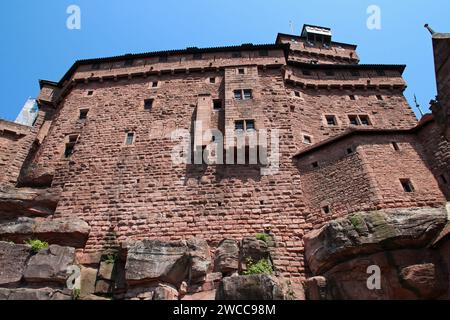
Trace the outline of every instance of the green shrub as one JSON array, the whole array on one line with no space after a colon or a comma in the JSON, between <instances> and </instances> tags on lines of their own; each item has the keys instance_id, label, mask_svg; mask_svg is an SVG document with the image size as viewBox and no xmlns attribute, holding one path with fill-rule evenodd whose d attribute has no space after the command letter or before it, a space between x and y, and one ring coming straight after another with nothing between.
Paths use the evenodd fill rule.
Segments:
<instances>
[{"instance_id":1,"label":"green shrub","mask_svg":"<svg viewBox=\"0 0 450 320\"><path fill-rule=\"evenodd\" d=\"M114 264L117 258L117 255L115 254L107 254L103 256L102 257L102 261L108 264Z\"/></svg>"},{"instance_id":2,"label":"green shrub","mask_svg":"<svg viewBox=\"0 0 450 320\"><path fill-rule=\"evenodd\" d=\"M31 246L31 250L33 253L37 253L41 250L46 249L49 247L49 244L46 242L36 239L33 240L31 239L25 242L25 243Z\"/></svg>"},{"instance_id":3,"label":"green shrub","mask_svg":"<svg viewBox=\"0 0 450 320\"><path fill-rule=\"evenodd\" d=\"M247 275L262 274L266 274L270 275L273 274L273 269L271 264L269 260L267 259L262 259L255 263L253 261L249 260L247 262L247 270L242 274Z\"/></svg>"},{"instance_id":4,"label":"green shrub","mask_svg":"<svg viewBox=\"0 0 450 320\"><path fill-rule=\"evenodd\" d=\"M264 233L257 233L259 234L255 234L257 235L255 236L257 240L261 240L265 242L266 243L268 243L269 239L269 235Z\"/></svg>"},{"instance_id":5,"label":"green shrub","mask_svg":"<svg viewBox=\"0 0 450 320\"><path fill-rule=\"evenodd\" d=\"M81 290L76 288L74 288L72 293L73 297L73 300L78 300L80 298Z\"/></svg>"}]
</instances>

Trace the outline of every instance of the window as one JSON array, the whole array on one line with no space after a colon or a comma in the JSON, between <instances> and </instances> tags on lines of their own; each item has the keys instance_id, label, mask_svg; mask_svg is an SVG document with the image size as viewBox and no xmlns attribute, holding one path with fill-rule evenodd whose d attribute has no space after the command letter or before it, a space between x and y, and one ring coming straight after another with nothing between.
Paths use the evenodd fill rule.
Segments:
<instances>
[{"instance_id":1,"label":"window","mask_svg":"<svg viewBox=\"0 0 450 320\"><path fill-rule=\"evenodd\" d=\"M168 60L168 56L160 56L159 58L159 62L167 62Z\"/></svg>"},{"instance_id":2,"label":"window","mask_svg":"<svg viewBox=\"0 0 450 320\"><path fill-rule=\"evenodd\" d=\"M393 147L395 151L400 151L399 145L395 142L392 142L392 147Z\"/></svg>"},{"instance_id":3,"label":"window","mask_svg":"<svg viewBox=\"0 0 450 320\"><path fill-rule=\"evenodd\" d=\"M309 70L302 70L303 75L310 76L311 75L311 71Z\"/></svg>"},{"instance_id":4,"label":"window","mask_svg":"<svg viewBox=\"0 0 450 320\"><path fill-rule=\"evenodd\" d=\"M240 121L235 121L235 130L238 131L244 131L244 121L242 120L238 120Z\"/></svg>"},{"instance_id":5,"label":"window","mask_svg":"<svg viewBox=\"0 0 450 320\"><path fill-rule=\"evenodd\" d=\"M359 77L360 76L360 72L357 70L352 70L351 73L351 75L355 77Z\"/></svg>"},{"instance_id":6,"label":"window","mask_svg":"<svg viewBox=\"0 0 450 320\"><path fill-rule=\"evenodd\" d=\"M359 125L358 121L358 117L357 116L349 115L349 120L351 125Z\"/></svg>"},{"instance_id":7,"label":"window","mask_svg":"<svg viewBox=\"0 0 450 320\"><path fill-rule=\"evenodd\" d=\"M218 99L214 100L213 101L213 110L221 110L222 108L222 100Z\"/></svg>"},{"instance_id":8,"label":"window","mask_svg":"<svg viewBox=\"0 0 450 320\"><path fill-rule=\"evenodd\" d=\"M246 130L249 131L254 131L255 129L255 124L254 120L246 120Z\"/></svg>"},{"instance_id":9,"label":"window","mask_svg":"<svg viewBox=\"0 0 450 320\"><path fill-rule=\"evenodd\" d=\"M241 52L236 52L232 53L232 58L241 58L242 56Z\"/></svg>"},{"instance_id":10,"label":"window","mask_svg":"<svg viewBox=\"0 0 450 320\"><path fill-rule=\"evenodd\" d=\"M314 162L311 164L313 168L318 168L319 166L318 162L316 162L318 161Z\"/></svg>"},{"instance_id":11,"label":"window","mask_svg":"<svg viewBox=\"0 0 450 320\"><path fill-rule=\"evenodd\" d=\"M65 146L64 155L65 158L70 158L74 151L74 148L78 140L78 135L71 135L68 137L68 141Z\"/></svg>"},{"instance_id":12,"label":"window","mask_svg":"<svg viewBox=\"0 0 450 320\"><path fill-rule=\"evenodd\" d=\"M362 125L367 126L371 125L371 123L368 115L349 115L348 117L351 125Z\"/></svg>"},{"instance_id":13,"label":"window","mask_svg":"<svg viewBox=\"0 0 450 320\"><path fill-rule=\"evenodd\" d=\"M385 76L386 75L384 70L376 70L377 75L380 76Z\"/></svg>"},{"instance_id":14,"label":"window","mask_svg":"<svg viewBox=\"0 0 450 320\"><path fill-rule=\"evenodd\" d=\"M336 116L332 115L327 115L325 116L326 120L328 126L335 126L337 125L337 121Z\"/></svg>"},{"instance_id":15,"label":"window","mask_svg":"<svg viewBox=\"0 0 450 320\"><path fill-rule=\"evenodd\" d=\"M405 192L410 193L414 192L414 188L410 179L400 179L401 184Z\"/></svg>"},{"instance_id":16,"label":"window","mask_svg":"<svg viewBox=\"0 0 450 320\"><path fill-rule=\"evenodd\" d=\"M134 142L134 133L132 132L128 132L126 135L126 139L125 144L128 145L132 145Z\"/></svg>"},{"instance_id":17,"label":"window","mask_svg":"<svg viewBox=\"0 0 450 320\"><path fill-rule=\"evenodd\" d=\"M368 116L366 115L361 115L359 116L360 122L361 124L365 126L369 126L370 125L370 121Z\"/></svg>"},{"instance_id":18,"label":"window","mask_svg":"<svg viewBox=\"0 0 450 320\"><path fill-rule=\"evenodd\" d=\"M335 72L331 70L326 70L328 71L325 71L326 76L334 76L335 74Z\"/></svg>"},{"instance_id":19,"label":"window","mask_svg":"<svg viewBox=\"0 0 450 320\"><path fill-rule=\"evenodd\" d=\"M251 131L249 132L256 130L255 126L255 122L252 118L251 120L239 120L235 121L235 130L243 132L244 131Z\"/></svg>"},{"instance_id":20,"label":"window","mask_svg":"<svg viewBox=\"0 0 450 320\"><path fill-rule=\"evenodd\" d=\"M93 96L94 92L93 90L89 90L87 93L87 96Z\"/></svg>"},{"instance_id":21,"label":"window","mask_svg":"<svg viewBox=\"0 0 450 320\"><path fill-rule=\"evenodd\" d=\"M252 99L252 90L248 89L244 89L243 91L244 95L242 96L244 96L244 100L247 100Z\"/></svg>"},{"instance_id":22,"label":"window","mask_svg":"<svg viewBox=\"0 0 450 320\"><path fill-rule=\"evenodd\" d=\"M157 88L158 86L158 81L153 81L151 85L153 89L154 88Z\"/></svg>"},{"instance_id":23,"label":"window","mask_svg":"<svg viewBox=\"0 0 450 320\"><path fill-rule=\"evenodd\" d=\"M312 144L312 137L308 135L303 135L303 143L308 144Z\"/></svg>"},{"instance_id":24,"label":"window","mask_svg":"<svg viewBox=\"0 0 450 320\"><path fill-rule=\"evenodd\" d=\"M92 70L99 70L101 66L100 64L93 64L91 67Z\"/></svg>"},{"instance_id":25,"label":"window","mask_svg":"<svg viewBox=\"0 0 450 320\"><path fill-rule=\"evenodd\" d=\"M245 73L245 69L243 68L239 68L238 71L239 76L240 75L244 75Z\"/></svg>"},{"instance_id":26,"label":"window","mask_svg":"<svg viewBox=\"0 0 450 320\"><path fill-rule=\"evenodd\" d=\"M216 78L214 77L210 77L209 80L210 83L215 83L216 82Z\"/></svg>"},{"instance_id":27,"label":"window","mask_svg":"<svg viewBox=\"0 0 450 320\"><path fill-rule=\"evenodd\" d=\"M144 102L144 110L151 111L153 106L154 100L155 99L145 99Z\"/></svg>"},{"instance_id":28,"label":"window","mask_svg":"<svg viewBox=\"0 0 450 320\"><path fill-rule=\"evenodd\" d=\"M330 207L331 206L327 205L323 207L322 208L322 213L327 214L329 214L331 210L330 211Z\"/></svg>"},{"instance_id":29,"label":"window","mask_svg":"<svg viewBox=\"0 0 450 320\"><path fill-rule=\"evenodd\" d=\"M133 66L134 60L126 60L124 64L125 67L128 67Z\"/></svg>"},{"instance_id":30,"label":"window","mask_svg":"<svg viewBox=\"0 0 450 320\"><path fill-rule=\"evenodd\" d=\"M236 100L242 100L242 90L235 90L234 92L234 96Z\"/></svg>"},{"instance_id":31,"label":"window","mask_svg":"<svg viewBox=\"0 0 450 320\"><path fill-rule=\"evenodd\" d=\"M87 119L87 115L89 111L89 109L82 109L81 111L80 109L79 120L83 120Z\"/></svg>"},{"instance_id":32,"label":"window","mask_svg":"<svg viewBox=\"0 0 450 320\"><path fill-rule=\"evenodd\" d=\"M377 100L381 101L384 100L382 95L376 95Z\"/></svg>"},{"instance_id":33,"label":"window","mask_svg":"<svg viewBox=\"0 0 450 320\"><path fill-rule=\"evenodd\" d=\"M297 97L301 97L301 95L299 91L294 91L294 95Z\"/></svg>"},{"instance_id":34,"label":"window","mask_svg":"<svg viewBox=\"0 0 450 320\"><path fill-rule=\"evenodd\" d=\"M260 50L259 52L259 56L264 57L270 56L269 55L269 54L268 50Z\"/></svg>"},{"instance_id":35,"label":"window","mask_svg":"<svg viewBox=\"0 0 450 320\"><path fill-rule=\"evenodd\" d=\"M350 100L354 100L352 101L356 100L356 96L354 95L349 95Z\"/></svg>"},{"instance_id":36,"label":"window","mask_svg":"<svg viewBox=\"0 0 450 320\"><path fill-rule=\"evenodd\" d=\"M354 151L352 147L348 147L350 148L347 148L346 152L348 153L346 154L352 154Z\"/></svg>"}]
</instances>

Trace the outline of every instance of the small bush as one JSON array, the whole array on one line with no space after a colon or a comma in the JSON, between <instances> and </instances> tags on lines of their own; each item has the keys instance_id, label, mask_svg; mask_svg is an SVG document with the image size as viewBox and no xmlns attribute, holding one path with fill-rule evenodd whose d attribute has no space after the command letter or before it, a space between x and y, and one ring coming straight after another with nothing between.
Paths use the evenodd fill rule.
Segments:
<instances>
[{"instance_id":1,"label":"small bush","mask_svg":"<svg viewBox=\"0 0 450 320\"><path fill-rule=\"evenodd\" d=\"M72 297L73 295L73 300L78 300L80 298L81 290L76 288L74 290L73 288Z\"/></svg>"},{"instance_id":2,"label":"small bush","mask_svg":"<svg viewBox=\"0 0 450 320\"><path fill-rule=\"evenodd\" d=\"M29 239L31 240L26 241L26 245L27 244L31 246L31 250L33 253L37 253L40 251L49 247L49 244L46 242L39 240L35 239L33 240Z\"/></svg>"},{"instance_id":3,"label":"small bush","mask_svg":"<svg viewBox=\"0 0 450 320\"><path fill-rule=\"evenodd\" d=\"M265 242L266 243L268 243L269 239L269 235L264 233L257 233L259 234L255 234L257 235L255 236L257 240L261 240Z\"/></svg>"},{"instance_id":4,"label":"small bush","mask_svg":"<svg viewBox=\"0 0 450 320\"><path fill-rule=\"evenodd\" d=\"M267 259L262 259L255 263L254 263L250 260L248 260L247 265L247 270L242 274L247 275L262 274L266 274L270 275L273 274L273 269L271 264L269 260Z\"/></svg>"},{"instance_id":5,"label":"small bush","mask_svg":"<svg viewBox=\"0 0 450 320\"><path fill-rule=\"evenodd\" d=\"M115 254L107 254L102 257L102 261L108 264L114 264L117 258L117 255Z\"/></svg>"}]
</instances>

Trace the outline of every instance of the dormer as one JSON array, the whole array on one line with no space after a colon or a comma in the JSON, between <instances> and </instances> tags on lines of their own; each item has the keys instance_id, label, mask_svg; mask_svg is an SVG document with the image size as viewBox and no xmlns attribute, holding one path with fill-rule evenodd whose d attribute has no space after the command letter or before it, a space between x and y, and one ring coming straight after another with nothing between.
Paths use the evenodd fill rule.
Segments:
<instances>
[{"instance_id":1,"label":"dormer","mask_svg":"<svg viewBox=\"0 0 450 320\"><path fill-rule=\"evenodd\" d=\"M311 46L319 45L322 46L326 48L330 48L331 44L332 37L332 33L330 28L323 27L310 25L304 25L302 30L301 37L305 38L307 40L307 44Z\"/></svg>"}]
</instances>

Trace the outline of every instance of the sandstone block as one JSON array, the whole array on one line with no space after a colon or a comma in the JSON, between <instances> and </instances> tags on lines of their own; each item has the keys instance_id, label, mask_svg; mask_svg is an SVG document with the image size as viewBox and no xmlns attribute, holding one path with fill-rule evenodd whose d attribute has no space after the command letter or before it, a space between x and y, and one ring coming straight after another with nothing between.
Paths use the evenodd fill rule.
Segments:
<instances>
[{"instance_id":1,"label":"sandstone block","mask_svg":"<svg viewBox=\"0 0 450 320\"><path fill-rule=\"evenodd\" d=\"M27 260L30 255L30 250L29 246L25 245L21 245L4 242L0 242L0 285L13 285L17 283L22 279L23 273L25 269L25 264Z\"/></svg>"},{"instance_id":2,"label":"sandstone block","mask_svg":"<svg viewBox=\"0 0 450 320\"><path fill-rule=\"evenodd\" d=\"M224 239L219 245L215 253L214 268L215 271L225 273L225 274L232 273L238 270L239 264L239 248L238 244L235 240L231 239Z\"/></svg>"},{"instance_id":3,"label":"sandstone block","mask_svg":"<svg viewBox=\"0 0 450 320\"><path fill-rule=\"evenodd\" d=\"M278 280L272 276L261 274L263 275L259 275L237 276L224 278L219 287L216 294L216 299L219 300L284 300L283 290Z\"/></svg>"}]
</instances>

